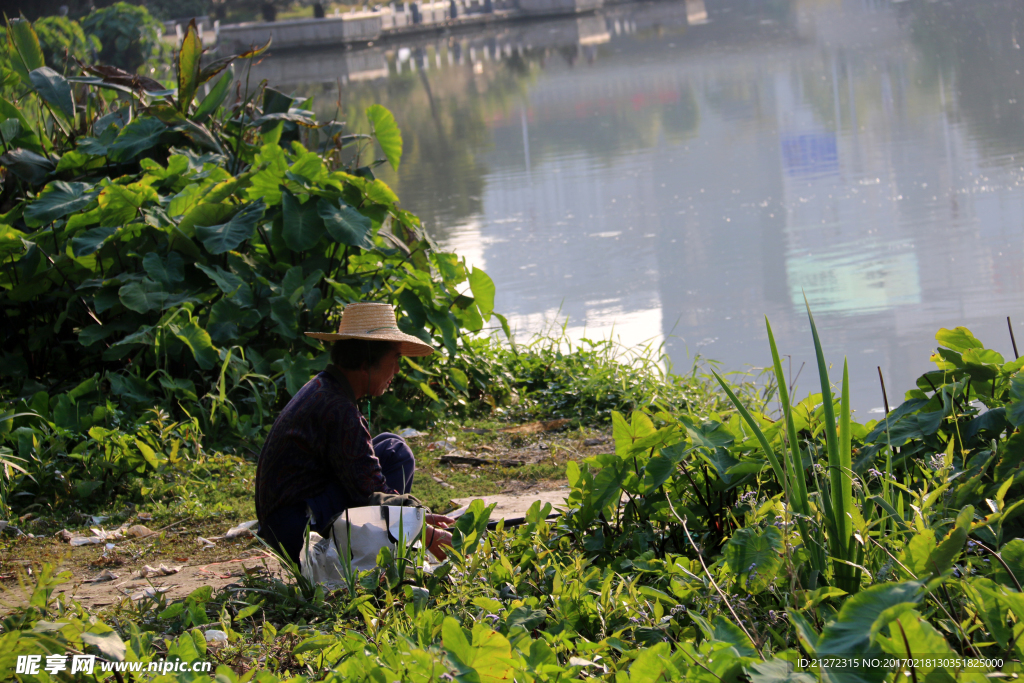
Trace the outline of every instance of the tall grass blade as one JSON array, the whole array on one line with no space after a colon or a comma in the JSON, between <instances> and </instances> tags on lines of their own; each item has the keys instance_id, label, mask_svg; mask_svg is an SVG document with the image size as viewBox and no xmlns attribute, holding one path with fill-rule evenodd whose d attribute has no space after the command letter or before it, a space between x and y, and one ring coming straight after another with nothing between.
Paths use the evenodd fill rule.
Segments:
<instances>
[{"instance_id":1,"label":"tall grass blade","mask_svg":"<svg viewBox=\"0 0 1024 683\"><path fill-rule=\"evenodd\" d=\"M787 429L787 434L790 447L788 457L783 449L783 460L791 481L790 486L794 499L796 509L800 516L797 521L802 537L810 555L813 568L820 572L824 572L824 559L818 548L812 546L810 534L805 517L811 516L802 459L790 402L789 391L785 381L780 358L770 324L766 316L765 322L773 360L773 367L779 389L779 394Z\"/></svg>"},{"instance_id":2,"label":"tall grass blade","mask_svg":"<svg viewBox=\"0 0 1024 683\"><path fill-rule=\"evenodd\" d=\"M790 452L786 464L792 480L791 486L797 503L797 509L801 514L809 515L808 496L797 434L791 408L789 393L785 382L780 358L770 324L766 316L766 327L772 355L774 370L787 429L787 434L790 446Z\"/></svg>"},{"instance_id":3,"label":"tall grass blade","mask_svg":"<svg viewBox=\"0 0 1024 683\"><path fill-rule=\"evenodd\" d=\"M821 388L825 435L829 467L831 516L836 537L830 544L836 557L849 561L849 543L852 536L852 524L847 515L847 503L852 504L852 482L844 471L844 464L841 455L828 370L819 335L805 294L805 304L812 332ZM851 594L855 589L850 585L852 577L851 567L843 562L834 566L838 586ZM849 497L844 490L844 481L849 482L850 492ZM849 429L847 417L847 433Z\"/></svg>"},{"instance_id":4,"label":"tall grass blade","mask_svg":"<svg viewBox=\"0 0 1024 683\"><path fill-rule=\"evenodd\" d=\"M750 414L727 384L713 369L712 373L740 414L754 433L773 469L779 482L783 487L787 500L791 500L791 494L788 480L782 466L763 432Z\"/></svg>"}]
</instances>

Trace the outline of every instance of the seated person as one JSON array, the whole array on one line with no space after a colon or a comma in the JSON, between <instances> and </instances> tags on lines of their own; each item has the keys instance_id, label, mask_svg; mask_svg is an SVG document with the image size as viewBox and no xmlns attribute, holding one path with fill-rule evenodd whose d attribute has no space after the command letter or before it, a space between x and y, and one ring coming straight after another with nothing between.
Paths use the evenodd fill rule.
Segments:
<instances>
[{"instance_id":1,"label":"seated person","mask_svg":"<svg viewBox=\"0 0 1024 683\"><path fill-rule=\"evenodd\" d=\"M305 333L316 339L335 342L331 350L331 365L314 377L289 401L272 427L259 457L255 485L255 504L262 537L275 548L279 547L293 560L299 562L307 522L311 530L326 537L330 523L345 509L387 503L387 494L410 494L415 470L415 458L404 438L387 432L371 438L368 422L356 405L359 398L383 395L398 370L401 356L426 356L434 350L418 338L399 332L393 307L379 303L352 303L345 308L337 333ZM451 534L445 530L454 520L440 515L426 515L428 549L438 558L445 558L444 546L451 546Z\"/></svg>"}]
</instances>

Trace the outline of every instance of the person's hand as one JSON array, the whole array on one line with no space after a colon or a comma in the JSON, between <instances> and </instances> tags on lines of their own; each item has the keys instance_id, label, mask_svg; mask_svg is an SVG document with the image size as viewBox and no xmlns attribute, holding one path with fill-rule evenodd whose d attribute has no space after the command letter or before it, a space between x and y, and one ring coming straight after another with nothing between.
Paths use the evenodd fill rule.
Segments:
<instances>
[{"instance_id":1,"label":"person's hand","mask_svg":"<svg viewBox=\"0 0 1024 683\"><path fill-rule=\"evenodd\" d=\"M429 525L442 529L446 529L456 522L453 518L437 514L427 514L425 517L425 522Z\"/></svg>"},{"instance_id":2,"label":"person's hand","mask_svg":"<svg viewBox=\"0 0 1024 683\"><path fill-rule=\"evenodd\" d=\"M441 528L428 526L425 533L426 536L427 548L438 560L444 560L447 555L443 548L445 546L451 547L452 543L452 537L451 533Z\"/></svg>"}]
</instances>

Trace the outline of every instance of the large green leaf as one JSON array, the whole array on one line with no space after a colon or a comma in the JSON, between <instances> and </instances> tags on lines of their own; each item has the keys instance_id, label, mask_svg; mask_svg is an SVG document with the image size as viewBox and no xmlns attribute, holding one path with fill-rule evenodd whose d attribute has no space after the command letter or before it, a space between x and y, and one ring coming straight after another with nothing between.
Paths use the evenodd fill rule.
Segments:
<instances>
[{"instance_id":1,"label":"large green leaf","mask_svg":"<svg viewBox=\"0 0 1024 683\"><path fill-rule=\"evenodd\" d=\"M31 23L23 18L13 18L7 24L7 37L9 58L9 64L18 75L26 86L32 87L30 72L46 65L38 37Z\"/></svg>"},{"instance_id":2,"label":"large green leaf","mask_svg":"<svg viewBox=\"0 0 1024 683\"><path fill-rule=\"evenodd\" d=\"M20 131L14 139L5 139L8 148L24 148L41 155L44 151L35 132L19 109L4 98L0 96L0 122L13 119L18 121Z\"/></svg>"},{"instance_id":3,"label":"large green leaf","mask_svg":"<svg viewBox=\"0 0 1024 683\"><path fill-rule=\"evenodd\" d=\"M1014 426L1020 428L1024 428L1024 370L1018 372L1011 378L1009 395L1011 400L1006 409L1006 419Z\"/></svg>"},{"instance_id":4,"label":"large green leaf","mask_svg":"<svg viewBox=\"0 0 1024 683\"><path fill-rule=\"evenodd\" d=\"M262 200L258 200L247 205L226 223L212 226L195 226L196 235L203 243L208 252L215 255L225 253L234 249L251 237L258 221L262 218L266 207Z\"/></svg>"},{"instance_id":5,"label":"large green leaf","mask_svg":"<svg viewBox=\"0 0 1024 683\"><path fill-rule=\"evenodd\" d=\"M669 479L678 465L689 451L684 442L661 448L647 463L644 469L644 483L643 490L647 495L651 495Z\"/></svg>"},{"instance_id":6,"label":"large green leaf","mask_svg":"<svg viewBox=\"0 0 1024 683\"><path fill-rule=\"evenodd\" d=\"M124 127L107 150L107 155L110 160L116 162L125 162L146 151L158 145L162 134L167 131L167 126L156 117L144 116L135 119Z\"/></svg>"},{"instance_id":7,"label":"large green leaf","mask_svg":"<svg viewBox=\"0 0 1024 683\"><path fill-rule=\"evenodd\" d=\"M51 173L55 170L56 166L52 160L28 150L19 148L10 151L0 156L0 165L7 167L16 175L23 180L33 186L41 185Z\"/></svg>"},{"instance_id":8,"label":"large green leaf","mask_svg":"<svg viewBox=\"0 0 1024 683\"><path fill-rule=\"evenodd\" d=\"M970 349L979 349L984 348L983 344L965 327L957 327L952 330L946 328L942 328L936 333L935 337L940 345L957 352L961 353Z\"/></svg>"},{"instance_id":9,"label":"large green leaf","mask_svg":"<svg viewBox=\"0 0 1024 683\"><path fill-rule=\"evenodd\" d=\"M355 246L365 249L372 249L374 245L370 235L372 227L372 220L353 208L343 203L336 205L322 198L317 204L317 209L320 217L329 234L334 240L349 246Z\"/></svg>"},{"instance_id":10,"label":"large green leaf","mask_svg":"<svg viewBox=\"0 0 1024 683\"><path fill-rule=\"evenodd\" d=\"M128 309L141 313L162 309L170 296L170 293L164 290L161 285L147 278L140 282L133 282L123 285L119 291L119 297L122 304Z\"/></svg>"},{"instance_id":11,"label":"large green leaf","mask_svg":"<svg viewBox=\"0 0 1024 683\"><path fill-rule=\"evenodd\" d=\"M193 206L183 217L178 226L178 232L187 237L195 236L195 228L199 225L215 225L226 221L238 211L237 205L214 203L204 203Z\"/></svg>"},{"instance_id":12,"label":"large green leaf","mask_svg":"<svg viewBox=\"0 0 1024 683\"><path fill-rule=\"evenodd\" d=\"M878 651L875 640L881 630L904 612L911 610L922 599L922 584L914 581L877 584L847 598L836 617L825 625L815 649L817 657L856 657ZM825 670L831 681L883 681L887 672L883 669L869 670L856 668Z\"/></svg>"},{"instance_id":13,"label":"large green leaf","mask_svg":"<svg viewBox=\"0 0 1024 683\"><path fill-rule=\"evenodd\" d=\"M178 110L186 114L198 88L201 59L203 51L202 40L199 38L194 18L189 24L181 45L178 57Z\"/></svg>"},{"instance_id":14,"label":"large green leaf","mask_svg":"<svg viewBox=\"0 0 1024 683\"><path fill-rule=\"evenodd\" d=\"M96 193L93 186L88 183L80 182L67 182L58 180L49 183L40 195L25 210L24 217L26 224L30 227L37 227L48 224L52 221L83 209L95 199Z\"/></svg>"},{"instance_id":15,"label":"large green leaf","mask_svg":"<svg viewBox=\"0 0 1024 683\"><path fill-rule=\"evenodd\" d=\"M218 360L219 356L208 333L198 325L197 321L193 317L189 323L174 330L175 336L188 346L200 367L205 370L213 369Z\"/></svg>"},{"instance_id":16,"label":"large green leaf","mask_svg":"<svg viewBox=\"0 0 1024 683\"><path fill-rule=\"evenodd\" d=\"M98 198L99 206L101 213L101 223L104 227L115 226L120 226L131 221L139 216L141 208L150 202L157 202L159 197L156 191L150 186L138 183L128 186L112 184L104 187Z\"/></svg>"},{"instance_id":17,"label":"large green leaf","mask_svg":"<svg viewBox=\"0 0 1024 683\"><path fill-rule=\"evenodd\" d=\"M196 264L197 268L208 275L227 296L240 306L247 308L253 306L253 295L250 286L236 274L223 269L218 266L211 267L201 264Z\"/></svg>"},{"instance_id":18,"label":"large green leaf","mask_svg":"<svg viewBox=\"0 0 1024 683\"><path fill-rule=\"evenodd\" d=\"M724 555L731 571L738 579L740 585L752 593L758 593L765 589L775 577L782 563L782 557L785 547L781 532L776 527L769 527L762 531L748 527L737 530L726 546Z\"/></svg>"},{"instance_id":19,"label":"large green leaf","mask_svg":"<svg viewBox=\"0 0 1024 683\"><path fill-rule=\"evenodd\" d=\"M105 659L118 662L123 661L126 654L126 645L115 630L108 628L107 632L100 633L82 633L81 638L83 642L96 648Z\"/></svg>"},{"instance_id":20,"label":"large green leaf","mask_svg":"<svg viewBox=\"0 0 1024 683\"><path fill-rule=\"evenodd\" d=\"M161 257L157 252L149 252L143 259L143 265L148 275L155 281L162 283L166 286L170 287L184 280L184 261L178 252L169 252L166 257Z\"/></svg>"},{"instance_id":21,"label":"large green leaf","mask_svg":"<svg viewBox=\"0 0 1024 683\"><path fill-rule=\"evenodd\" d=\"M318 211L318 202L311 198L303 205L289 192L285 190L282 195L282 204L284 227L282 235L285 242L291 251L300 252L308 250L315 246L324 233L325 225Z\"/></svg>"},{"instance_id":22,"label":"large green leaf","mask_svg":"<svg viewBox=\"0 0 1024 683\"><path fill-rule=\"evenodd\" d=\"M903 680L911 681L916 680L926 683L942 683L958 681L965 683L985 682L990 680L979 666L972 670L961 670L953 663L966 661L959 652L953 650L944 636L915 611L907 611L899 616L889 627L889 637L879 639L883 649L887 654L895 658L913 661L913 678L899 677Z\"/></svg>"},{"instance_id":23,"label":"large green leaf","mask_svg":"<svg viewBox=\"0 0 1024 683\"><path fill-rule=\"evenodd\" d=\"M30 79L36 91L44 101L46 101L57 114L61 115L66 122L73 124L75 117L75 108L73 95L70 85L64 77L52 69L44 66L33 70L30 74Z\"/></svg>"},{"instance_id":24,"label":"large green leaf","mask_svg":"<svg viewBox=\"0 0 1024 683\"><path fill-rule=\"evenodd\" d=\"M94 253L113 235L117 232L117 228L111 227L100 227L89 230L72 240L72 253L77 257L83 257Z\"/></svg>"},{"instance_id":25,"label":"large green leaf","mask_svg":"<svg viewBox=\"0 0 1024 683\"><path fill-rule=\"evenodd\" d=\"M230 298L222 298L213 305L207 327L213 342L228 346L237 344L237 338L240 333L248 331L261 321L260 313L250 308L243 308Z\"/></svg>"},{"instance_id":26,"label":"large green leaf","mask_svg":"<svg viewBox=\"0 0 1024 683\"><path fill-rule=\"evenodd\" d=\"M376 138L381 149L391 166L397 171L399 167L403 149L403 144L400 130L391 112L382 105L374 104L369 107L366 112Z\"/></svg>"},{"instance_id":27,"label":"large green leaf","mask_svg":"<svg viewBox=\"0 0 1024 683\"><path fill-rule=\"evenodd\" d=\"M479 308L481 314L485 320L489 320L494 307L494 302L496 289L492 279L488 275L485 271L474 266L469 276L469 282L473 296Z\"/></svg>"}]
</instances>

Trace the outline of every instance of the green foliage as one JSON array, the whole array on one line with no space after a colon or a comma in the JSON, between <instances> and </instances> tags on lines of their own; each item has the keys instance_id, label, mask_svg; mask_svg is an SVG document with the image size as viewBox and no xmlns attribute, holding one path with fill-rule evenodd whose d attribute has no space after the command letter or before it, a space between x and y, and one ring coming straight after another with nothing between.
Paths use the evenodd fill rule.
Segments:
<instances>
[{"instance_id":1,"label":"green foliage","mask_svg":"<svg viewBox=\"0 0 1024 683\"><path fill-rule=\"evenodd\" d=\"M65 54L84 62L94 61L94 53L99 53L100 43L96 36L86 34L78 22L63 16L48 16L40 19L33 24L41 45L46 65L59 72L63 72L65 67Z\"/></svg>"},{"instance_id":2,"label":"green foliage","mask_svg":"<svg viewBox=\"0 0 1024 683\"><path fill-rule=\"evenodd\" d=\"M161 22L153 17L145 6L130 4L126 2L118 2L101 9L94 9L80 22L85 33L97 39L100 45L98 56L101 63L112 65L134 74L161 51L160 35L163 29Z\"/></svg>"},{"instance_id":3,"label":"green foliage","mask_svg":"<svg viewBox=\"0 0 1024 683\"><path fill-rule=\"evenodd\" d=\"M178 96L170 102L146 89L158 87L119 71L92 67L88 77L68 78L37 64L37 42L29 24L13 22L9 39L18 49L27 78L9 90L8 148L23 143L1 158L10 173L2 191L0 293L9 317L3 332L0 389L16 414L4 431L33 437L10 454L4 480L66 501L87 496L100 486L115 491L132 469L155 461L135 462L121 437L96 430L146 422L147 409L157 404L174 421L196 425L210 440L258 449L276 409L327 363L328 355L302 332L334 328L341 307L352 301L383 300L398 303L401 328L442 349L436 356L415 362L373 413L380 420L421 424L447 413L449 401L465 405L471 390L461 357L477 348L468 335L483 328L484 310L461 289L479 289L487 316L494 303L486 274L432 248L416 218L398 207L395 195L367 169L335 168L324 159L341 142L342 124L316 124L302 102L270 89L247 93L229 109L221 104L234 81L230 57L205 65L197 48L195 28L189 27L179 58ZM17 471L15 458L29 458L33 467L48 467L73 451L83 465L61 484ZM30 122L18 113L32 106L53 125ZM199 85L219 77L207 100L194 102ZM26 137L34 130L50 130L43 138ZM109 469L103 476L93 470L94 461Z\"/></svg>"}]
</instances>

